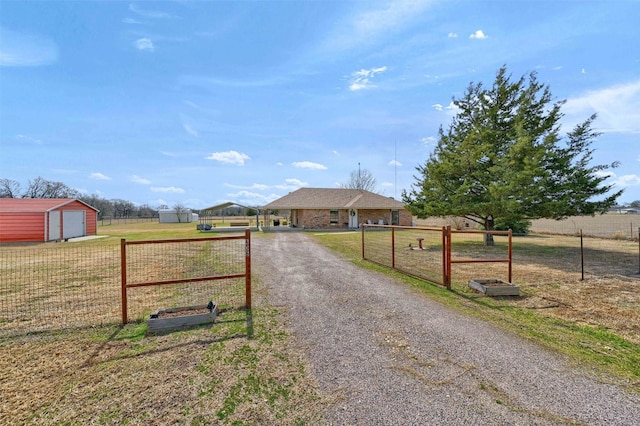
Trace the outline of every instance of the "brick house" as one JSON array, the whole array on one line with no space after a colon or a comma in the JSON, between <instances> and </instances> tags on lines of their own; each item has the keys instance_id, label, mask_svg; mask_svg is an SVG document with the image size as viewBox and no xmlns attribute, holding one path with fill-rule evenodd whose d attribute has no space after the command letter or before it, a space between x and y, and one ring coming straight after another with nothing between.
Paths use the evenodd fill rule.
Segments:
<instances>
[{"instance_id":1,"label":"brick house","mask_svg":"<svg viewBox=\"0 0 640 426\"><path fill-rule=\"evenodd\" d=\"M364 190L340 188L301 188L262 207L263 214L267 215L276 210L281 213L286 210L290 211L290 225L297 228L310 229L341 229L357 228L363 223L411 226L413 218L411 214L400 201Z\"/></svg>"}]
</instances>

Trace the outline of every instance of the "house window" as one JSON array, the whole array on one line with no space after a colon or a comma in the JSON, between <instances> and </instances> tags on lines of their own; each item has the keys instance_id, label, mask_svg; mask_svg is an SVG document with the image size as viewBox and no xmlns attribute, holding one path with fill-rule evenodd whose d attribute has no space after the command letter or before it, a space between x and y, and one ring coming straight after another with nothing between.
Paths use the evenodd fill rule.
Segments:
<instances>
[{"instance_id":1,"label":"house window","mask_svg":"<svg viewBox=\"0 0 640 426\"><path fill-rule=\"evenodd\" d=\"M399 211L397 210L392 210L391 213L391 225L399 225Z\"/></svg>"},{"instance_id":2,"label":"house window","mask_svg":"<svg viewBox=\"0 0 640 426\"><path fill-rule=\"evenodd\" d=\"M334 226L338 224L339 215L338 210L330 210L330 225Z\"/></svg>"}]
</instances>

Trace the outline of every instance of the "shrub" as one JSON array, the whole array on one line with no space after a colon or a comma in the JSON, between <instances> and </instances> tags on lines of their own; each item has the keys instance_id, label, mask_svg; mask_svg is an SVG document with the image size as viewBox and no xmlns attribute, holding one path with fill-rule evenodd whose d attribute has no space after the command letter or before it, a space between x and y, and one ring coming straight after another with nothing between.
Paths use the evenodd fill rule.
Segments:
<instances>
[{"instance_id":1,"label":"shrub","mask_svg":"<svg viewBox=\"0 0 640 426\"><path fill-rule=\"evenodd\" d=\"M514 234L528 234L531 225L531 221L527 220L516 220L502 219L498 218L495 222L494 228L497 230L504 231L511 229Z\"/></svg>"}]
</instances>

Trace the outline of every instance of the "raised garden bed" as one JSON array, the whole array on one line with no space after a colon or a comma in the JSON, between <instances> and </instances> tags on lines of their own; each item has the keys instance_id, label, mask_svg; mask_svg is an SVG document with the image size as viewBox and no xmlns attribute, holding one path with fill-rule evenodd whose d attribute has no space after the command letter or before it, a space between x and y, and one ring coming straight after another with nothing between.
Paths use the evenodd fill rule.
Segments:
<instances>
[{"instance_id":1,"label":"raised garden bed","mask_svg":"<svg viewBox=\"0 0 640 426\"><path fill-rule=\"evenodd\" d=\"M520 296L520 288L514 284L497 279L476 279L478 278L469 280L469 286L474 289L489 296Z\"/></svg>"},{"instance_id":2,"label":"raised garden bed","mask_svg":"<svg viewBox=\"0 0 640 426\"><path fill-rule=\"evenodd\" d=\"M218 312L217 305L210 301L208 305L202 305L186 307L172 308L159 310L151 314L147 322L149 332L155 333L172 331L178 329L205 324L214 324Z\"/></svg>"}]
</instances>

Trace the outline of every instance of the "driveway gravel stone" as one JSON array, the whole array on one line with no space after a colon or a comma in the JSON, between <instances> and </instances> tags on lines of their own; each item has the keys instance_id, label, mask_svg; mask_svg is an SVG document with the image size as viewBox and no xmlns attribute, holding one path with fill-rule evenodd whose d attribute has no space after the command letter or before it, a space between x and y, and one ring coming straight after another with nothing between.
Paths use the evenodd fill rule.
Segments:
<instances>
[{"instance_id":1,"label":"driveway gravel stone","mask_svg":"<svg viewBox=\"0 0 640 426\"><path fill-rule=\"evenodd\" d=\"M482 320L452 310L379 273L361 269L315 242L304 232L270 233L252 240L252 271L268 288L270 304L285 308L289 328L305 352L321 391L332 400L325 414L326 424L345 425L640 425L640 396L615 385L604 383L586 371L572 365L563 357Z\"/></svg>"}]
</instances>

